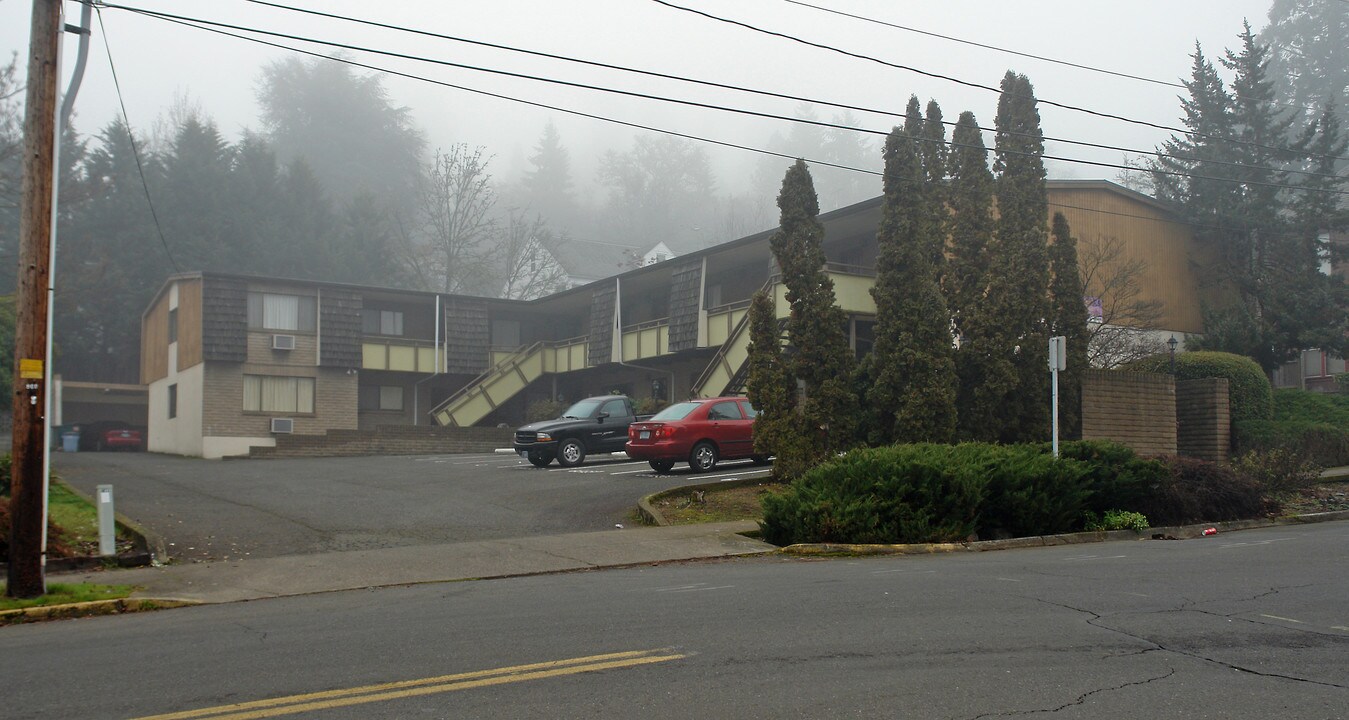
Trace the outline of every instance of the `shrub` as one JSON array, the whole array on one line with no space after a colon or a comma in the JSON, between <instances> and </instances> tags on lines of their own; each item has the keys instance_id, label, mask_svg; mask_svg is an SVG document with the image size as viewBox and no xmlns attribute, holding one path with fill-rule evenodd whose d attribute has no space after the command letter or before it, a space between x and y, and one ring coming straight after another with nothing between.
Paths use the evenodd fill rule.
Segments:
<instances>
[{"instance_id":1,"label":"shrub","mask_svg":"<svg viewBox=\"0 0 1349 720\"><path fill-rule=\"evenodd\" d=\"M635 413L638 415L652 415L662 410L670 404L668 401L659 398L647 397L637 401L635 405Z\"/></svg>"},{"instance_id":2,"label":"shrub","mask_svg":"<svg viewBox=\"0 0 1349 720\"><path fill-rule=\"evenodd\" d=\"M852 451L837 460L815 467L796 479L785 493L765 496L762 529L766 541L780 545L802 542L885 543L959 541L974 533L986 487L985 471L996 463L996 446L962 446L962 462L951 462L954 446L921 444L892 446Z\"/></svg>"},{"instance_id":3,"label":"shrub","mask_svg":"<svg viewBox=\"0 0 1349 720\"><path fill-rule=\"evenodd\" d=\"M1345 397L1291 388L1273 390L1274 413L1273 419L1277 421L1297 421L1328 424L1349 431L1349 397Z\"/></svg>"},{"instance_id":4,"label":"shrub","mask_svg":"<svg viewBox=\"0 0 1349 720\"><path fill-rule=\"evenodd\" d=\"M1344 373L1339 373L1334 376L1335 383L1339 393L1349 395L1349 372Z\"/></svg>"},{"instance_id":5,"label":"shrub","mask_svg":"<svg viewBox=\"0 0 1349 720\"><path fill-rule=\"evenodd\" d=\"M1233 461L1233 467L1239 472L1257 483L1267 497L1283 495L1293 491L1313 486L1319 482L1322 468L1304 456L1284 448L1275 448L1267 451L1253 451L1239 457Z\"/></svg>"},{"instance_id":6,"label":"shrub","mask_svg":"<svg viewBox=\"0 0 1349 720\"><path fill-rule=\"evenodd\" d=\"M1267 509L1259 485L1227 465L1191 458L1172 456L1164 459L1170 471L1169 477L1137 508L1156 525L1180 525L1197 522L1248 519L1263 516Z\"/></svg>"},{"instance_id":7,"label":"shrub","mask_svg":"<svg viewBox=\"0 0 1349 720\"><path fill-rule=\"evenodd\" d=\"M565 404L555 401L549 400L541 400L530 404L527 408L526 413L526 422L530 423L553 419L559 417L567 407Z\"/></svg>"},{"instance_id":8,"label":"shrub","mask_svg":"<svg viewBox=\"0 0 1349 720\"><path fill-rule=\"evenodd\" d=\"M1253 359L1229 353L1205 351L1179 353L1175 357L1175 370L1177 380L1208 378L1226 378L1229 382L1230 411L1233 422L1250 419L1268 420L1273 417L1272 388L1261 367ZM1169 373L1170 354L1159 354L1127 364L1121 369L1142 372Z\"/></svg>"},{"instance_id":9,"label":"shrub","mask_svg":"<svg viewBox=\"0 0 1349 720\"><path fill-rule=\"evenodd\" d=\"M1062 461L1040 452L1036 446L1004 446L1006 451L986 471L989 485L987 501L981 513L980 537L1021 537L1065 532L1077 528L1092 491L1088 486L1091 476L1090 468L1086 464L1070 460Z\"/></svg>"},{"instance_id":10,"label":"shrub","mask_svg":"<svg viewBox=\"0 0 1349 720\"><path fill-rule=\"evenodd\" d=\"M8 497L11 493L12 458L10 453L4 453L0 458L0 497Z\"/></svg>"},{"instance_id":11,"label":"shrub","mask_svg":"<svg viewBox=\"0 0 1349 720\"><path fill-rule=\"evenodd\" d=\"M1140 532L1148 528L1149 524L1145 515L1135 512L1120 510L1108 510L1102 517L1093 512L1086 513L1084 524L1086 531L1097 531L1132 530L1136 532Z\"/></svg>"},{"instance_id":12,"label":"shrub","mask_svg":"<svg viewBox=\"0 0 1349 720\"><path fill-rule=\"evenodd\" d=\"M1087 509L1095 513L1103 513L1113 508L1139 508L1169 476L1169 471L1165 464L1157 460L1140 458L1129 446L1110 441L1091 440L1062 443L1060 447L1061 457L1081 462L1087 466L1088 474L1084 484L1091 490L1086 502ZM1051 452L1051 446L1045 443L1041 449L1046 453Z\"/></svg>"},{"instance_id":13,"label":"shrub","mask_svg":"<svg viewBox=\"0 0 1349 720\"><path fill-rule=\"evenodd\" d=\"M1324 467L1336 467L1349 464L1349 430L1322 423L1294 420L1273 421L1269 420L1247 420L1233 424L1234 448L1238 455L1254 452L1268 453L1277 450L1282 450Z\"/></svg>"}]
</instances>

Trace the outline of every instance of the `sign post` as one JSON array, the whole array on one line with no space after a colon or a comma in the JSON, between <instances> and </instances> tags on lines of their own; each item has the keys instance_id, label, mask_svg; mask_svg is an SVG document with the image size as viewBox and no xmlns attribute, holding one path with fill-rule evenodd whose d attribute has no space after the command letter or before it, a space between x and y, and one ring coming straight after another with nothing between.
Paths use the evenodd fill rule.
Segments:
<instances>
[{"instance_id":1,"label":"sign post","mask_svg":"<svg viewBox=\"0 0 1349 720\"><path fill-rule=\"evenodd\" d=\"M1054 458L1059 458L1059 425L1058 372L1066 369L1066 336L1056 336L1049 339L1049 368L1051 372L1052 396L1052 445Z\"/></svg>"}]
</instances>

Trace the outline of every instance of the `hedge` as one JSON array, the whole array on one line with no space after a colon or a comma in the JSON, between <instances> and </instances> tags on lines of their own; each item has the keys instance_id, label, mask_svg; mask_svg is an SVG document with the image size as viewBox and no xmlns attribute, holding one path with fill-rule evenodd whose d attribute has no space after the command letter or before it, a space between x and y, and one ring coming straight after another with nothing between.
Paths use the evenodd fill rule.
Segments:
<instances>
[{"instance_id":1,"label":"hedge","mask_svg":"<svg viewBox=\"0 0 1349 720\"><path fill-rule=\"evenodd\" d=\"M1287 450L1306 458L1323 467L1336 467L1349 465L1349 431L1329 424L1299 420L1246 420L1233 424L1234 447L1237 455L1253 452L1267 452L1278 449Z\"/></svg>"},{"instance_id":2,"label":"hedge","mask_svg":"<svg viewBox=\"0 0 1349 720\"><path fill-rule=\"evenodd\" d=\"M1273 398L1271 385L1260 366L1253 359L1235 354L1209 351L1181 352L1175 355L1175 375L1178 380L1186 380L1208 378L1228 378L1231 417L1233 422L1250 419L1268 420L1273 418ZM1159 354L1127 364L1120 369L1139 372L1169 373L1171 359L1169 354Z\"/></svg>"}]
</instances>

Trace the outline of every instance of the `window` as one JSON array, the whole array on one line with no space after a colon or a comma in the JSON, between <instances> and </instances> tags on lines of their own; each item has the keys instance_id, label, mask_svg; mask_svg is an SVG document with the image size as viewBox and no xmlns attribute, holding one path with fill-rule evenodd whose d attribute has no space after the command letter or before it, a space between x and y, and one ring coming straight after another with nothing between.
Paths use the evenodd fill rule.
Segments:
<instances>
[{"instance_id":1,"label":"window","mask_svg":"<svg viewBox=\"0 0 1349 720\"><path fill-rule=\"evenodd\" d=\"M167 416L170 420L176 418L177 414L177 384L172 384L168 386L167 409Z\"/></svg>"},{"instance_id":2,"label":"window","mask_svg":"<svg viewBox=\"0 0 1349 720\"><path fill-rule=\"evenodd\" d=\"M404 388L400 386L361 386L358 392L358 409L364 411L402 411L404 407Z\"/></svg>"},{"instance_id":3,"label":"window","mask_svg":"<svg viewBox=\"0 0 1349 720\"><path fill-rule=\"evenodd\" d=\"M380 310L367 308L362 310L363 333L370 334L400 336L404 335L404 313L400 311Z\"/></svg>"},{"instance_id":4,"label":"window","mask_svg":"<svg viewBox=\"0 0 1349 720\"><path fill-rule=\"evenodd\" d=\"M708 411L708 420L739 420L743 419L737 402L732 401L730 402L722 402L714 404Z\"/></svg>"},{"instance_id":5,"label":"window","mask_svg":"<svg viewBox=\"0 0 1349 720\"><path fill-rule=\"evenodd\" d=\"M316 327L316 302L315 297L266 293L248 293L248 325L250 329L298 332L314 332Z\"/></svg>"},{"instance_id":6,"label":"window","mask_svg":"<svg viewBox=\"0 0 1349 720\"><path fill-rule=\"evenodd\" d=\"M611 417L623 417L628 415L625 400L618 400L612 400L605 402L601 410L602 413L606 413Z\"/></svg>"},{"instance_id":7,"label":"window","mask_svg":"<svg viewBox=\"0 0 1349 720\"><path fill-rule=\"evenodd\" d=\"M314 413L315 379L306 377L244 375L243 394L243 410L255 412L300 413Z\"/></svg>"},{"instance_id":8,"label":"window","mask_svg":"<svg viewBox=\"0 0 1349 720\"><path fill-rule=\"evenodd\" d=\"M170 344L176 342L178 338L178 308L171 308L168 314L168 341Z\"/></svg>"}]
</instances>

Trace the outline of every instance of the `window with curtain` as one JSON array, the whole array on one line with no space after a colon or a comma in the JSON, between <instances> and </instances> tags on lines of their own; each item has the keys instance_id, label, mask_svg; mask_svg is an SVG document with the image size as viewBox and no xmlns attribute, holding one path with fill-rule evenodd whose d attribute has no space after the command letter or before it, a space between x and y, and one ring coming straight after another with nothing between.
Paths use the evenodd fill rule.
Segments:
<instances>
[{"instance_id":1,"label":"window with curtain","mask_svg":"<svg viewBox=\"0 0 1349 720\"><path fill-rule=\"evenodd\" d=\"M311 296L265 293L248 293L248 325L250 329L289 332L313 332L316 328L316 299Z\"/></svg>"},{"instance_id":2,"label":"window with curtain","mask_svg":"<svg viewBox=\"0 0 1349 720\"><path fill-rule=\"evenodd\" d=\"M400 311L383 310L364 308L362 314L363 333L370 334L400 336L404 335L404 313Z\"/></svg>"},{"instance_id":3,"label":"window with curtain","mask_svg":"<svg viewBox=\"0 0 1349 720\"><path fill-rule=\"evenodd\" d=\"M314 402L315 379L306 377L267 376L259 375L244 375L243 411L258 412L301 413L314 413Z\"/></svg>"}]
</instances>

